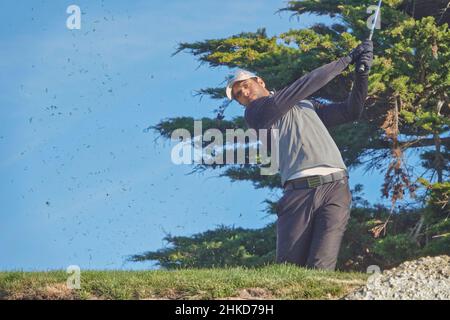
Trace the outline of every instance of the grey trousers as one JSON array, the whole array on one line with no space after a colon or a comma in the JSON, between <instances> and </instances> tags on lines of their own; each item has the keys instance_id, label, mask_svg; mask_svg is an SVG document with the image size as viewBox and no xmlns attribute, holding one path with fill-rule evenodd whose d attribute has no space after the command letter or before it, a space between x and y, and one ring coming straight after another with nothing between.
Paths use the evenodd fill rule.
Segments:
<instances>
[{"instance_id":1,"label":"grey trousers","mask_svg":"<svg viewBox=\"0 0 450 320\"><path fill-rule=\"evenodd\" d=\"M287 262L310 268L331 270L335 269L341 243L350 215L350 208L352 199L347 177L340 180L309 189L294 189L286 191L277 205L277 263Z\"/></svg>"}]
</instances>

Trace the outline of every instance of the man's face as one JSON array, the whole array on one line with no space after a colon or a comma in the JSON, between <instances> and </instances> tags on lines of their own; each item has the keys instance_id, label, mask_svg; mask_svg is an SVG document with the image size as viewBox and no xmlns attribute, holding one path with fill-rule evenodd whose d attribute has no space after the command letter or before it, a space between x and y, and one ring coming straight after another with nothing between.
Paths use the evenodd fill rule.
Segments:
<instances>
[{"instance_id":1,"label":"man's face","mask_svg":"<svg viewBox=\"0 0 450 320\"><path fill-rule=\"evenodd\" d=\"M235 99L242 105L246 107L253 101L259 98L271 95L265 87L265 82L260 78L252 78L246 80L240 81L235 83L232 88L232 94Z\"/></svg>"}]
</instances>

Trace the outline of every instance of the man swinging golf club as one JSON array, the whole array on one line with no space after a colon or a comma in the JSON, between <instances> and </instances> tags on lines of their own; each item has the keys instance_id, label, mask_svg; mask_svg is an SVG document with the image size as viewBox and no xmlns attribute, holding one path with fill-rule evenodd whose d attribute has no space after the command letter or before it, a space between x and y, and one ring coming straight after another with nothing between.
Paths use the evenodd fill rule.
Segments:
<instances>
[{"instance_id":1,"label":"man swinging golf club","mask_svg":"<svg viewBox=\"0 0 450 320\"><path fill-rule=\"evenodd\" d=\"M368 91L368 76L373 57L373 45L371 40L366 40L348 55L314 70L298 79L290 85L276 92L268 90L263 79L248 71L239 70L228 83L226 93L230 100L235 99L245 107L245 119L249 127L255 129L278 129L279 167L284 193L277 205L277 263L287 262L310 268L334 270L340 246L350 213L351 199L347 170L339 150L326 128L353 121L360 117ZM347 99L339 103L327 103L305 100L311 95L320 89L337 76L351 64L357 63L353 87Z\"/></svg>"}]
</instances>

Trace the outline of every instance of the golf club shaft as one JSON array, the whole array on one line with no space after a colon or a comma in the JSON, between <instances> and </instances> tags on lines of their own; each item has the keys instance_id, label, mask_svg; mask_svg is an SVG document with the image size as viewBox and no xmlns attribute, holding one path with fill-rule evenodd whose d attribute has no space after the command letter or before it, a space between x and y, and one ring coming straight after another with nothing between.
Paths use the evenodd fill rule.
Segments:
<instances>
[{"instance_id":1,"label":"golf club shaft","mask_svg":"<svg viewBox=\"0 0 450 320\"><path fill-rule=\"evenodd\" d=\"M371 40L372 40L374 32L376 27L377 21L379 17L380 10L381 8L382 0L379 0L378 5L372 25L371 31L368 39ZM363 64L359 66L359 72L365 72L366 68L367 67Z\"/></svg>"}]
</instances>

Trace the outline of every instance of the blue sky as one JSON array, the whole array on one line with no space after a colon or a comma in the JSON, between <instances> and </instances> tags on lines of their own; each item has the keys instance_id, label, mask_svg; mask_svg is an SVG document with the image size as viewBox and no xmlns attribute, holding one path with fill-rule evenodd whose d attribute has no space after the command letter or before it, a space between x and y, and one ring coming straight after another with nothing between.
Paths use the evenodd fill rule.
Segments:
<instances>
[{"instance_id":1,"label":"blue sky","mask_svg":"<svg viewBox=\"0 0 450 320\"><path fill-rule=\"evenodd\" d=\"M179 0L163 1L18 1L2 0L0 6L0 39L3 47L0 53L0 115L2 122L0 129L0 270L38 270L63 269L74 264L84 269L139 269L152 267L150 263L130 263L124 261L128 255L164 247L163 234L188 235L214 228L220 224L259 228L274 220L263 212L265 198L277 199L281 194L264 190L255 190L250 183L231 183L227 178L217 178L217 172L188 175L192 167L173 165L170 159L171 144L144 129L166 118L181 116L208 117L221 102L193 97L193 90L220 85L229 71L225 68L210 69L199 65L191 55L184 53L171 57L178 43L225 37L244 31L253 31L264 26L270 36L294 28L301 28L323 19L309 16L290 20L288 14L273 14L285 4L281 1L183 1ZM358 170L352 173L351 183L365 183L367 199L378 202L381 177L376 173L364 177ZM83 12L81 30L68 30L65 25L67 17L66 8L72 4L79 5ZM242 109L234 103L227 111L226 116L231 117L242 114Z\"/></svg>"}]
</instances>

